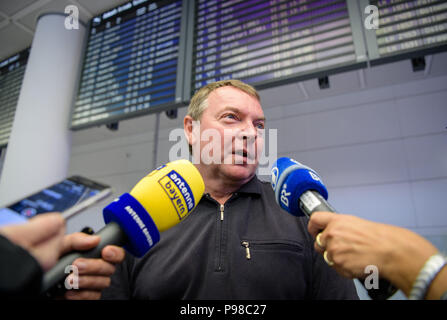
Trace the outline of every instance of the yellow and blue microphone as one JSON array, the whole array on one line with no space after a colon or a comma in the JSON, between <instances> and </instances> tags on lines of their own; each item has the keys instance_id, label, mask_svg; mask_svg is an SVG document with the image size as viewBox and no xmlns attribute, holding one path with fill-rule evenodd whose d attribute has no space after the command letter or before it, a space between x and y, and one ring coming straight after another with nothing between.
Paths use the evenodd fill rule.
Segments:
<instances>
[{"instance_id":1,"label":"yellow and blue microphone","mask_svg":"<svg viewBox=\"0 0 447 320\"><path fill-rule=\"evenodd\" d=\"M72 252L62 257L54 267L44 274L41 290L42 293L51 296L53 292L62 289L63 281L66 276L65 271L77 258L99 258L104 247L108 245L115 245L122 246L134 256L141 257L151 249L160 239L160 233L176 225L189 215L196 206L203 195L205 187L201 174L189 160L176 160L161 166L154 170L137 183L129 193L125 193L104 208L103 215L106 225L97 234L101 239L99 244L94 249L83 252Z\"/></svg>"},{"instance_id":2,"label":"yellow and blue microphone","mask_svg":"<svg viewBox=\"0 0 447 320\"><path fill-rule=\"evenodd\" d=\"M116 222L127 236L128 241L125 247L129 252L138 257L142 256L160 240L160 233L174 226L187 216L194 209L204 192L204 182L199 172L193 164L187 160L177 160L157 168L141 180L130 192L124 194L103 209L103 214L106 225L112 222Z\"/></svg>"}]
</instances>

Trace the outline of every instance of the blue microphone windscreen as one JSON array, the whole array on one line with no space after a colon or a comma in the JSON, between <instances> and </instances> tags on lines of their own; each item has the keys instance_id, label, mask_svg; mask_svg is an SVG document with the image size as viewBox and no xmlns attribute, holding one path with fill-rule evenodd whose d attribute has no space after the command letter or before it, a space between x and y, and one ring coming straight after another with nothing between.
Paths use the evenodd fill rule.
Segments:
<instances>
[{"instance_id":1,"label":"blue microphone windscreen","mask_svg":"<svg viewBox=\"0 0 447 320\"><path fill-rule=\"evenodd\" d=\"M277 160L273 166L272 170L271 183L275 193L275 198L277 202L283 209L292 214L298 216L306 215L301 210L299 206L299 199L303 193L309 190L314 190L321 194L327 201L328 197L328 192L321 179L315 171L308 167L292 159L286 157L282 157Z\"/></svg>"},{"instance_id":2,"label":"blue microphone windscreen","mask_svg":"<svg viewBox=\"0 0 447 320\"><path fill-rule=\"evenodd\" d=\"M127 245L125 247L129 252L135 256L140 257L150 250L160 239L160 234L155 224L149 214L141 204L132 196L128 193L125 193L116 200L103 209L103 214L104 220L106 224L112 221L116 222L121 228L126 235L128 239Z\"/></svg>"}]
</instances>

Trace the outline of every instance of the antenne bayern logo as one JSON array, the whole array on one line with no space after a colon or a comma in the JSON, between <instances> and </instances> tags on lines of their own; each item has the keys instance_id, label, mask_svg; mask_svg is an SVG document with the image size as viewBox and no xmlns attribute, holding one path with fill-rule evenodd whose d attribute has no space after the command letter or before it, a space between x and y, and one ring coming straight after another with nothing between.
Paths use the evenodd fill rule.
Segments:
<instances>
[{"instance_id":1,"label":"antenne bayern logo","mask_svg":"<svg viewBox=\"0 0 447 320\"><path fill-rule=\"evenodd\" d=\"M193 194L189 186L180 174L174 170L171 170L168 174L164 176L158 181L170 199L173 205L176 210L180 220L191 211L195 207L195 203L194 199Z\"/></svg>"}]
</instances>

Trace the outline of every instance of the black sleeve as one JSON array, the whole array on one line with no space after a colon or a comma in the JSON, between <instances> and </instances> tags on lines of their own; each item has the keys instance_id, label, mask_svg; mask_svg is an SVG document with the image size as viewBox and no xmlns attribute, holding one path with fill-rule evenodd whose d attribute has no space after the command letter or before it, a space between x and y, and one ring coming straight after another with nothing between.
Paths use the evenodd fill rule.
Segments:
<instances>
[{"instance_id":1,"label":"black sleeve","mask_svg":"<svg viewBox=\"0 0 447 320\"><path fill-rule=\"evenodd\" d=\"M345 278L338 274L335 270L327 265L322 256L315 251L313 251L313 274L312 281L313 299L320 300L357 300L359 299L355 285L352 279Z\"/></svg>"},{"instance_id":2,"label":"black sleeve","mask_svg":"<svg viewBox=\"0 0 447 320\"><path fill-rule=\"evenodd\" d=\"M110 286L102 291L101 298L103 300L127 300L132 298L130 282L131 277L130 273L132 269L131 266L133 263L135 258L133 257L126 251L125 259L122 263L117 265L115 273L111 277L111 282Z\"/></svg>"},{"instance_id":3,"label":"black sleeve","mask_svg":"<svg viewBox=\"0 0 447 320\"><path fill-rule=\"evenodd\" d=\"M43 274L43 271L40 265L32 255L23 248L13 243L6 238L0 235L0 297L15 298L37 297L40 292Z\"/></svg>"}]
</instances>

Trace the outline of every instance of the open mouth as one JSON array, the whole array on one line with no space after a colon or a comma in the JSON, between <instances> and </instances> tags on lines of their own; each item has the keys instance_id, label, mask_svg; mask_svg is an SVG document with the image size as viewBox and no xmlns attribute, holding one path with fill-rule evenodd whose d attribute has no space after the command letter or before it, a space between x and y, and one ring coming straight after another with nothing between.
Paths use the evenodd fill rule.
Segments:
<instances>
[{"instance_id":1,"label":"open mouth","mask_svg":"<svg viewBox=\"0 0 447 320\"><path fill-rule=\"evenodd\" d=\"M245 150L241 150L233 151L232 154L236 156L235 159L236 164L243 164L254 163L255 158L254 154L250 153L247 150L243 149Z\"/></svg>"},{"instance_id":2,"label":"open mouth","mask_svg":"<svg viewBox=\"0 0 447 320\"><path fill-rule=\"evenodd\" d=\"M233 153L233 154L242 156L243 157L247 158L248 156L248 154L246 150L239 150L234 152Z\"/></svg>"}]
</instances>

